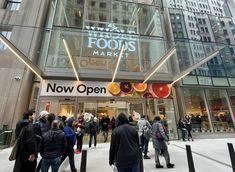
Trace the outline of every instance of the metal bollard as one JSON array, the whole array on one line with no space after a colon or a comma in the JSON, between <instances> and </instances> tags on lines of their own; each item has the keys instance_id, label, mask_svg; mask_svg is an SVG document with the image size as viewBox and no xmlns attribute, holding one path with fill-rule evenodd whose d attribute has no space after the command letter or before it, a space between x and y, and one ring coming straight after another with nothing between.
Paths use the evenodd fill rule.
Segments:
<instances>
[{"instance_id":1,"label":"metal bollard","mask_svg":"<svg viewBox=\"0 0 235 172\"><path fill-rule=\"evenodd\" d=\"M195 172L195 169L193 159L190 145L186 145L186 149L188 162L189 172Z\"/></svg>"},{"instance_id":2,"label":"metal bollard","mask_svg":"<svg viewBox=\"0 0 235 172\"><path fill-rule=\"evenodd\" d=\"M86 172L86 168L87 156L87 150L82 150L81 162L80 171L81 172Z\"/></svg>"},{"instance_id":3,"label":"metal bollard","mask_svg":"<svg viewBox=\"0 0 235 172\"><path fill-rule=\"evenodd\" d=\"M235 172L235 154L234 150L233 145L232 143L227 143L229 151L231 161L233 172Z\"/></svg>"},{"instance_id":4,"label":"metal bollard","mask_svg":"<svg viewBox=\"0 0 235 172\"><path fill-rule=\"evenodd\" d=\"M140 156L139 154L140 158L139 167L139 172L144 172L143 162L142 151L140 148Z\"/></svg>"}]
</instances>

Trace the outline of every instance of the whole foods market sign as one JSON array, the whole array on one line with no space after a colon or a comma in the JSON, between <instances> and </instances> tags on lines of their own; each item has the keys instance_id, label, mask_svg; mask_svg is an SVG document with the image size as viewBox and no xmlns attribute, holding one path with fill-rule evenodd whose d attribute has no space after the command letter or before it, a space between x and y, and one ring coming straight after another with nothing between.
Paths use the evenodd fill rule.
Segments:
<instances>
[{"instance_id":1,"label":"whole foods market sign","mask_svg":"<svg viewBox=\"0 0 235 172\"><path fill-rule=\"evenodd\" d=\"M166 98L170 95L171 91L171 87L167 84L163 84L159 83L148 84L124 82L117 83L103 82L98 82L88 81L82 82L74 81L52 80L43 80L40 95L43 96L78 96L101 97L110 97L114 96L123 97L134 97L138 98L143 97L155 97Z\"/></svg>"},{"instance_id":2,"label":"whole foods market sign","mask_svg":"<svg viewBox=\"0 0 235 172\"><path fill-rule=\"evenodd\" d=\"M93 56L114 57L118 57L123 43L125 44L124 48L124 52L122 56L123 57L127 58L128 57L130 52L135 52L136 50L136 41L137 39L132 35L137 33L134 32L136 31L126 31L122 29L120 29L113 24L109 24L106 28L89 26L84 27L88 30L88 42L87 47L91 49L92 49L92 54Z\"/></svg>"}]
</instances>

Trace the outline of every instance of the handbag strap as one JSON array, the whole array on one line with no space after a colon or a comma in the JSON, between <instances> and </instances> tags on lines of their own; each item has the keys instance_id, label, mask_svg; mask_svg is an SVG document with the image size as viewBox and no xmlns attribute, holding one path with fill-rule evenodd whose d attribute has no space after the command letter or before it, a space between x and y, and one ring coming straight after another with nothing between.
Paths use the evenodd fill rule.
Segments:
<instances>
[{"instance_id":1,"label":"handbag strap","mask_svg":"<svg viewBox=\"0 0 235 172\"><path fill-rule=\"evenodd\" d=\"M27 126L26 126L22 127L22 128L18 137L19 138L21 139L24 131L25 131L25 130Z\"/></svg>"}]
</instances>

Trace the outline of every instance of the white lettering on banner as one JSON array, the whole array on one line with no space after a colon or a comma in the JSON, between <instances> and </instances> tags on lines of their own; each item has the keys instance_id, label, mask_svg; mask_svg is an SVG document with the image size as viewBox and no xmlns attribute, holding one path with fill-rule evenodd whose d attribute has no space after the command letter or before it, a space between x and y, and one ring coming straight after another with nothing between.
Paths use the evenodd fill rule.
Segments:
<instances>
[{"instance_id":1,"label":"white lettering on banner","mask_svg":"<svg viewBox=\"0 0 235 172\"><path fill-rule=\"evenodd\" d=\"M126 35L124 30L120 29L113 24L108 24L107 28L95 27L88 26L84 27L88 30L88 42L87 46L93 50L93 55L100 56L111 56L118 57L123 43L124 43L124 55L121 57L128 57L128 52L135 52L136 50L136 43L137 39L136 37L130 34L136 34L135 31L126 31Z\"/></svg>"},{"instance_id":2,"label":"white lettering on banner","mask_svg":"<svg viewBox=\"0 0 235 172\"><path fill-rule=\"evenodd\" d=\"M107 88L108 82L94 82L90 81L84 82L70 81L50 80L43 80L42 84L41 91L40 95L43 96L95 96L99 97L108 96L112 96L107 90Z\"/></svg>"}]
</instances>

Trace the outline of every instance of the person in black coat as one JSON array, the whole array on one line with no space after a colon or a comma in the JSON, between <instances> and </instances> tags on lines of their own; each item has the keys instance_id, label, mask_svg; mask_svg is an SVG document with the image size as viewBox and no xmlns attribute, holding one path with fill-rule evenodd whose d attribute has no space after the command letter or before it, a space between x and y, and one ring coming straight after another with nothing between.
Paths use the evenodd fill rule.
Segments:
<instances>
[{"instance_id":1,"label":"person in black coat","mask_svg":"<svg viewBox=\"0 0 235 172\"><path fill-rule=\"evenodd\" d=\"M34 113L29 111L30 112L25 112L23 115L23 120L19 121L16 125L16 140L19 136L20 138L20 145L18 155L17 155L14 167L13 172L35 172L37 161L37 154L38 150L36 136L34 126L32 123L34 119ZM22 130L22 134L21 132Z\"/></svg>"},{"instance_id":2,"label":"person in black coat","mask_svg":"<svg viewBox=\"0 0 235 172\"><path fill-rule=\"evenodd\" d=\"M104 142L106 142L108 138L109 125L110 121L108 114L107 116L104 116L101 121L101 125L104 139Z\"/></svg>"},{"instance_id":3,"label":"person in black coat","mask_svg":"<svg viewBox=\"0 0 235 172\"><path fill-rule=\"evenodd\" d=\"M190 139L190 137L193 142L193 138L191 133L192 129L192 124L190 116L186 115L188 116L185 116L185 125L187 130L188 136L188 142Z\"/></svg>"},{"instance_id":4,"label":"person in black coat","mask_svg":"<svg viewBox=\"0 0 235 172\"><path fill-rule=\"evenodd\" d=\"M110 146L109 155L109 164L112 165L116 165L118 169L118 171L127 172L131 171L134 172L138 172L139 170L140 157L141 153L139 139L138 133L134 127L130 125L127 117L124 113L120 113L117 118L116 121L116 128L114 129L112 133Z\"/></svg>"},{"instance_id":5,"label":"person in black coat","mask_svg":"<svg viewBox=\"0 0 235 172\"><path fill-rule=\"evenodd\" d=\"M41 146L41 150L40 152L42 156L41 171L44 172L48 172L49 167L51 166L53 172L54 172L58 171L61 161L61 157L65 151L66 147L66 139L65 135L63 131L59 129L59 123L61 123L57 120L54 120L52 123L52 128L42 136Z\"/></svg>"}]
</instances>

